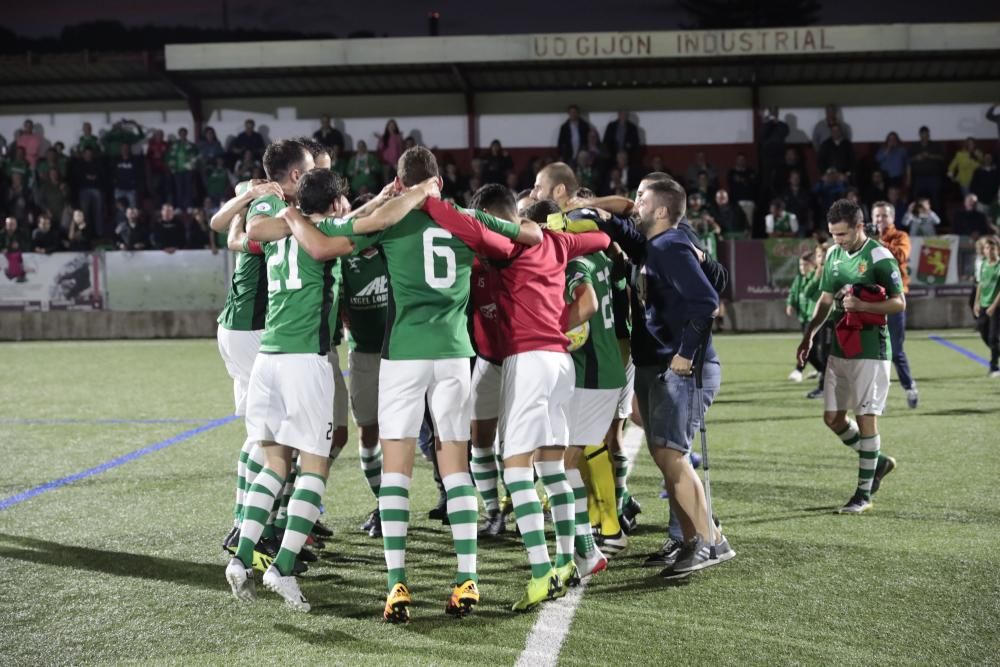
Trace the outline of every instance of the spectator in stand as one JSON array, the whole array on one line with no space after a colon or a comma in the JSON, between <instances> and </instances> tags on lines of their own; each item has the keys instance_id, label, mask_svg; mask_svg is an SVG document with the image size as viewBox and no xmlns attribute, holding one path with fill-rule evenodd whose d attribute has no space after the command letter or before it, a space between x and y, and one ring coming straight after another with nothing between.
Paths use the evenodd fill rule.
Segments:
<instances>
[{"instance_id":1,"label":"spectator in stand","mask_svg":"<svg viewBox=\"0 0 1000 667\"><path fill-rule=\"evenodd\" d=\"M506 176L513 168L513 162L508 152L504 150L499 140L494 139L491 143L483 165L484 182L504 184L506 181Z\"/></svg>"},{"instance_id":2,"label":"spectator in stand","mask_svg":"<svg viewBox=\"0 0 1000 667\"><path fill-rule=\"evenodd\" d=\"M981 162L982 154L976 147L974 138L968 137L965 141L963 147L957 151L948 167L947 173L948 177L958 184L963 195L967 195L974 174Z\"/></svg>"},{"instance_id":3,"label":"spectator in stand","mask_svg":"<svg viewBox=\"0 0 1000 667\"><path fill-rule=\"evenodd\" d=\"M140 163L133 155L131 146L127 144L119 144L119 157L114 164L112 173L113 195L114 199L125 198L130 206L137 206L142 171Z\"/></svg>"},{"instance_id":4,"label":"spectator in stand","mask_svg":"<svg viewBox=\"0 0 1000 667\"><path fill-rule=\"evenodd\" d=\"M173 204L183 212L189 209L194 205L196 172L198 157L198 149L188 139L188 130L182 127L178 131L178 137L170 146L167 156L167 163L173 179L174 189Z\"/></svg>"},{"instance_id":5,"label":"spectator in stand","mask_svg":"<svg viewBox=\"0 0 1000 667\"><path fill-rule=\"evenodd\" d=\"M26 230L33 216L35 205L35 196L20 173L16 172L11 175L11 181L7 192L5 209L7 214L14 217Z\"/></svg>"},{"instance_id":6,"label":"spectator in stand","mask_svg":"<svg viewBox=\"0 0 1000 667\"><path fill-rule=\"evenodd\" d=\"M513 193L517 192L518 179L516 174L512 171L507 172L506 179L504 185Z\"/></svg>"},{"instance_id":7,"label":"spectator in stand","mask_svg":"<svg viewBox=\"0 0 1000 667\"><path fill-rule=\"evenodd\" d=\"M714 258L718 255L718 244L722 231L711 212L706 206L706 202L700 193L694 192L688 196L688 204L686 215L688 221L703 244L707 254Z\"/></svg>"},{"instance_id":8,"label":"spectator in stand","mask_svg":"<svg viewBox=\"0 0 1000 667\"><path fill-rule=\"evenodd\" d=\"M976 170L970 183L969 191L977 196L979 210L987 215L991 207L997 199L997 193L1000 188L1000 172L994 163L994 156L988 152L984 152L980 166Z\"/></svg>"},{"instance_id":9,"label":"spectator in stand","mask_svg":"<svg viewBox=\"0 0 1000 667\"><path fill-rule=\"evenodd\" d=\"M19 175L24 184L28 184L31 179L32 168L26 157L26 149L22 146L16 146L14 150L14 156L5 163L4 170L8 179L13 179L14 175Z\"/></svg>"},{"instance_id":10,"label":"spectator in stand","mask_svg":"<svg viewBox=\"0 0 1000 667\"><path fill-rule=\"evenodd\" d=\"M929 197L920 197L909 205L903 220L904 226L911 236L935 236L941 221L938 215L934 212L932 202Z\"/></svg>"},{"instance_id":11,"label":"spectator in stand","mask_svg":"<svg viewBox=\"0 0 1000 667\"><path fill-rule=\"evenodd\" d=\"M92 149L88 148L83 151L81 160L77 161L74 183L78 196L81 213L85 219L94 223L94 231L99 237L104 235L104 225L105 211L104 196L105 186L104 171L96 159ZM72 223L69 230L73 229Z\"/></svg>"},{"instance_id":12,"label":"spectator in stand","mask_svg":"<svg viewBox=\"0 0 1000 667\"><path fill-rule=\"evenodd\" d=\"M872 172L868 183L862 193L863 198L865 202L872 202L885 200L887 197L887 185L884 173L881 169L875 169Z\"/></svg>"},{"instance_id":13,"label":"spectator in stand","mask_svg":"<svg viewBox=\"0 0 1000 667\"><path fill-rule=\"evenodd\" d=\"M599 191L602 180L601 174L592 163L592 157L590 152L584 149L579 152L576 162L576 173L577 181L580 187L589 189L594 192Z\"/></svg>"},{"instance_id":14,"label":"spectator in stand","mask_svg":"<svg viewBox=\"0 0 1000 667\"><path fill-rule=\"evenodd\" d=\"M258 168L262 168L262 162L254 155L252 151L248 149L244 153L240 160L237 161L234 167L235 181L241 182L253 179Z\"/></svg>"},{"instance_id":15,"label":"spectator in stand","mask_svg":"<svg viewBox=\"0 0 1000 667\"><path fill-rule=\"evenodd\" d=\"M174 206L166 202L161 208L159 216L151 231L149 239L151 249L163 250L169 254L185 247L185 231L184 226L176 212Z\"/></svg>"},{"instance_id":16,"label":"spectator in stand","mask_svg":"<svg viewBox=\"0 0 1000 667\"><path fill-rule=\"evenodd\" d=\"M788 238L796 236L799 230L799 225L797 217L792 213L786 211L784 203L781 199L777 198L770 202L770 212L765 218L765 229L769 238Z\"/></svg>"},{"instance_id":17,"label":"spectator in stand","mask_svg":"<svg viewBox=\"0 0 1000 667\"><path fill-rule=\"evenodd\" d=\"M574 158L578 155L580 150L589 144L588 137L591 127L580 115L579 106L571 105L567 108L568 118L561 126L559 131L557 147L561 161L571 166L575 166Z\"/></svg>"},{"instance_id":18,"label":"spectator in stand","mask_svg":"<svg viewBox=\"0 0 1000 667\"><path fill-rule=\"evenodd\" d=\"M951 228L951 233L963 236L969 236L974 239L996 233L996 229L990 224L986 215L977 208L978 199L975 194L970 193L965 196L962 210L956 213Z\"/></svg>"},{"instance_id":19,"label":"spectator in stand","mask_svg":"<svg viewBox=\"0 0 1000 667\"><path fill-rule=\"evenodd\" d=\"M867 222L871 220L869 212L864 204L861 200L860 193L857 188L852 186L848 188L845 194L845 199L846 199L859 208L863 216L863 220Z\"/></svg>"},{"instance_id":20,"label":"spectator in stand","mask_svg":"<svg viewBox=\"0 0 1000 667\"><path fill-rule=\"evenodd\" d=\"M808 236L812 234L813 228L811 212L812 204L810 194L802 185L800 172L796 170L789 173L789 179L787 187L781 196L786 211L795 217L799 225L799 230L802 236Z\"/></svg>"},{"instance_id":21,"label":"spectator in stand","mask_svg":"<svg viewBox=\"0 0 1000 667\"><path fill-rule=\"evenodd\" d=\"M84 122L82 125L82 133L76 147L77 153L81 154L88 148L92 150L96 156L101 153L101 144L99 138L93 134L92 126L90 122Z\"/></svg>"},{"instance_id":22,"label":"spectator in stand","mask_svg":"<svg viewBox=\"0 0 1000 667\"><path fill-rule=\"evenodd\" d=\"M17 219L12 216L5 217L3 235L0 239L2 243L0 250L7 252L27 252L30 246L30 238L26 231L26 227L18 223Z\"/></svg>"},{"instance_id":23,"label":"spectator in stand","mask_svg":"<svg viewBox=\"0 0 1000 667\"><path fill-rule=\"evenodd\" d=\"M1000 115L997 111L998 104L994 104L986 111L986 119L996 124L997 124L998 134L998 138L1000 138Z\"/></svg>"},{"instance_id":24,"label":"spectator in stand","mask_svg":"<svg viewBox=\"0 0 1000 667\"><path fill-rule=\"evenodd\" d=\"M852 137L850 126L843 122L841 111L836 105L831 103L826 105L824 119L818 122L814 128L812 134L812 141L814 149L818 152L825 141L831 137L833 133L832 129L835 124L840 126L843 137L850 141Z\"/></svg>"},{"instance_id":25,"label":"spectator in stand","mask_svg":"<svg viewBox=\"0 0 1000 667\"><path fill-rule=\"evenodd\" d=\"M810 186L808 171L799 148L796 146L789 146L785 148L783 165L775 172L775 183L769 185L775 193L783 192L789 181L789 175L793 172L799 172L801 186L808 191Z\"/></svg>"},{"instance_id":26,"label":"spectator in stand","mask_svg":"<svg viewBox=\"0 0 1000 667\"><path fill-rule=\"evenodd\" d=\"M331 119L329 115L323 114L320 119L320 127L313 135L314 140L320 143L331 150L336 146L342 154L344 147L344 139L342 133L331 125Z\"/></svg>"},{"instance_id":27,"label":"spectator in stand","mask_svg":"<svg viewBox=\"0 0 1000 667\"><path fill-rule=\"evenodd\" d=\"M362 140L358 140L356 150L348 164L347 171L347 178L349 179L352 193L359 195L370 193L375 193L379 192L382 171L378 159L368 152L367 144Z\"/></svg>"},{"instance_id":28,"label":"spectator in stand","mask_svg":"<svg viewBox=\"0 0 1000 667\"><path fill-rule=\"evenodd\" d=\"M723 240L739 240L749 238L749 224L742 208L731 203L729 193L724 189L719 189L715 194L715 207L712 214L720 229Z\"/></svg>"},{"instance_id":29,"label":"spectator in stand","mask_svg":"<svg viewBox=\"0 0 1000 667\"><path fill-rule=\"evenodd\" d=\"M743 209L748 223L753 224L759 185L756 172L748 166L745 154L741 152L736 155L734 166L728 171L727 182L731 198Z\"/></svg>"},{"instance_id":30,"label":"spectator in stand","mask_svg":"<svg viewBox=\"0 0 1000 667\"><path fill-rule=\"evenodd\" d=\"M885 142L877 152L875 158L880 170L884 172L887 183L891 185L902 185L905 180L909 159L909 153L902 144L897 133L893 131L888 133Z\"/></svg>"},{"instance_id":31,"label":"spectator in stand","mask_svg":"<svg viewBox=\"0 0 1000 667\"><path fill-rule=\"evenodd\" d=\"M154 206L159 206L168 199L168 194L171 188L169 171L166 158L169 147L162 130L154 130L152 137L147 143L146 152L147 184L148 191Z\"/></svg>"},{"instance_id":32,"label":"spectator in stand","mask_svg":"<svg viewBox=\"0 0 1000 667\"><path fill-rule=\"evenodd\" d=\"M934 206L938 206L945 168L945 158L943 150L939 144L930 140L930 131L925 125L919 129L919 141L910 148L906 183L911 197L928 197Z\"/></svg>"},{"instance_id":33,"label":"spectator in stand","mask_svg":"<svg viewBox=\"0 0 1000 667\"><path fill-rule=\"evenodd\" d=\"M327 147L329 152L331 163L330 169L342 177L346 178L348 159L345 157L342 146L332 145L334 146Z\"/></svg>"},{"instance_id":34,"label":"spectator in stand","mask_svg":"<svg viewBox=\"0 0 1000 667\"><path fill-rule=\"evenodd\" d=\"M820 147L817 160L820 170L825 171L832 167L845 176L847 180L851 180L855 165L854 149L851 141L845 137L840 124L834 123L830 128L830 137L823 142Z\"/></svg>"},{"instance_id":35,"label":"spectator in stand","mask_svg":"<svg viewBox=\"0 0 1000 667\"><path fill-rule=\"evenodd\" d=\"M65 156L60 156L58 152L55 148L51 148L46 152L46 156L36 164L36 175L33 182L38 183L44 175L46 178L50 169L56 169L59 173L59 175L64 181L67 174L68 161Z\"/></svg>"},{"instance_id":36,"label":"spectator in stand","mask_svg":"<svg viewBox=\"0 0 1000 667\"><path fill-rule=\"evenodd\" d=\"M624 180L622 171L618 167L614 167L608 172L607 185L604 191L604 195L613 195L628 196L628 189Z\"/></svg>"},{"instance_id":37,"label":"spectator in stand","mask_svg":"<svg viewBox=\"0 0 1000 667\"><path fill-rule=\"evenodd\" d=\"M43 254L50 254L58 251L62 249L62 243L58 229L53 229L51 217L44 213L39 215L38 220L38 226L33 230L30 245L33 252Z\"/></svg>"},{"instance_id":38,"label":"spectator in stand","mask_svg":"<svg viewBox=\"0 0 1000 667\"><path fill-rule=\"evenodd\" d=\"M544 165L542 158L533 155L524 169L519 176L518 181L518 186L520 190L533 188L537 175Z\"/></svg>"},{"instance_id":39,"label":"spectator in stand","mask_svg":"<svg viewBox=\"0 0 1000 667\"><path fill-rule=\"evenodd\" d=\"M846 181L842 176L835 168L831 167L824 174L822 179L816 183L813 189L817 211L816 220L826 220L826 213L835 201L844 197L848 187Z\"/></svg>"},{"instance_id":40,"label":"spectator in stand","mask_svg":"<svg viewBox=\"0 0 1000 667\"><path fill-rule=\"evenodd\" d=\"M234 163L244 155L245 151L249 150L258 161L262 158L266 145L263 136L255 130L255 122L251 119L247 119L244 124L244 130L231 141L229 148L229 152L230 158Z\"/></svg>"},{"instance_id":41,"label":"spectator in stand","mask_svg":"<svg viewBox=\"0 0 1000 667\"><path fill-rule=\"evenodd\" d=\"M211 167L215 165L217 158L224 158L226 154L225 150L218 138L214 128L210 126L206 126L203 130L201 138L197 141L197 146L199 157L199 167L203 174Z\"/></svg>"},{"instance_id":42,"label":"spectator in stand","mask_svg":"<svg viewBox=\"0 0 1000 667\"><path fill-rule=\"evenodd\" d=\"M442 185L441 190L442 198L464 203L463 194L467 186L466 181L459 171L457 166L453 159L449 157L444 164L444 168L442 176Z\"/></svg>"},{"instance_id":43,"label":"spectator in stand","mask_svg":"<svg viewBox=\"0 0 1000 667\"><path fill-rule=\"evenodd\" d=\"M587 135L585 150L590 154L591 160L591 164L599 173L604 174L612 165L612 156L615 153L609 153L606 147L601 140L598 130L590 125Z\"/></svg>"},{"instance_id":44,"label":"spectator in stand","mask_svg":"<svg viewBox=\"0 0 1000 667\"><path fill-rule=\"evenodd\" d=\"M206 168L204 178L204 187L206 196L217 206L228 197L229 193L235 185L233 181L232 175L225 166L225 160L224 156L219 156L214 159L213 163Z\"/></svg>"},{"instance_id":45,"label":"spectator in stand","mask_svg":"<svg viewBox=\"0 0 1000 667\"><path fill-rule=\"evenodd\" d=\"M662 156L658 155L653 155L650 161L649 169L646 173L660 172L661 173L667 173L668 171L664 164Z\"/></svg>"},{"instance_id":46,"label":"spectator in stand","mask_svg":"<svg viewBox=\"0 0 1000 667\"><path fill-rule=\"evenodd\" d=\"M203 249L210 248L215 254L218 249L215 242L214 234L211 233L208 218L204 209L196 208L191 213L184 222L185 230L185 248L190 249Z\"/></svg>"},{"instance_id":47,"label":"spectator in stand","mask_svg":"<svg viewBox=\"0 0 1000 667\"><path fill-rule=\"evenodd\" d=\"M65 246L67 250L74 252L85 252L91 250L91 231L87 219L83 210L77 209L73 212Z\"/></svg>"},{"instance_id":48,"label":"spectator in stand","mask_svg":"<svg viewBox=\"0 0 1000 667\"><path fill-rule=\"evenodd\" d=\"M619 172L620 181L626 195L630 194L637 188L642 176L639 169L631 165L627 151L618 151L615 156L615 163L612 169Z\"/></svg>"},{"instance_id":49,"label":"spectator in stand","mask_svg":"<svg viewBox=\"0 0 1000 667\"><path fill-rule=\"evenodd\" d=\"M606 127L603 139L605 149L609 155L615 155L623 150L628 156L629 164L634 165L638 164L640 145L640 138L637 126L629 120L628 111L619 111L616 120L610 122Z\"/></svg>"},{"instance_id":50,"label":"spectator in stand","mask_svg":"<svg viewBox=\"0 0 1000 667\"><path fill-rule=\"evenodd\" d=\"M52 219L60 229L67 230L71 211L67 205L68 199L68 190L59 173L56 169L50 169L40 180L35 192L37 207Z\"/></svg>"},{"instance_id":51,"label":"spectator in stand","mask_svg":"<svg viewBox=\"0 0 1000 667\"><path fill-rule=\"evenodd\" d=\"M762 112L762 119L759 138L759 154L761 167L760 182L765 187L771 188L775 183L775 171L780 168L785 152L786 147L785 143L789 133L789 126L778 118L779 111L777 107L769 107ZM764 196L771 196L770 192Z\"/></svg>"},{"instance_id":52,"label":"spectator in stand","mask_svg":"<svg viewBox=\"0 0 1000 667\"><path fill-rule=\"evenodd\" d=\"M129 147L142 141L145 135L143 129L136 121L127 119L121 119L113 124L112 128L102 136L102 141L104 148L104 153L109 159L113 160L117 159L120 154L120 146L125 145Z\"/></svg>"},{"instance_id":53,"label":"spectator in stand","mask_svg":"<svg viewBox=\"0 0 1000 667\"><path fill-rule=\"evenodd\" d=\"M383 166L383 182L388 182L394 178L397 162L405 149L403 139L395 119L388 119L382 134L375 133L378 142L376 152Z\"/></svg>"},{"instance_id":54,"label":"spectator in stand","mask_svg":"<svg viewBox=\"0 0 1000 667\"><path fill-rule=\"evenodd\" d=\"M896 227L901 229L909 234L908 228L903 221L908 208L906 201L903 197L901 187L895 186L888 186L886 200L894 207L895 213L894 223Z\"/></svg>"},{"instance_id":55,"label":"spectator in stand","mask_svg":"<svg viewBox=\"0 0 1000 667\"><path fill-rule=\"evenodd\" d=\"M481 188L483 184L480 176L474 173L468 178L466 191L462 193L461 200L467 204L471 202L474 194Z\"/></svg>"},{"instance_id":56,"label":"spectator in stand","mask_svg":"<svg viewBox=\"0 0 1000 667\"><path fill-rule=\"evenodd\" d=\"M119 250L134 251L146 249L149 242L147 225L141 217L138 208L130 206L126 210L125 220L118 225L115 231L116 245Z\"/></svg>"},{"instance_id":57,"label":"spectator in stand","mask_svg":"<svg viewBox=\"0 0 1000 667\"><path fill-rule=\"evenodd\" d=\"M403 151L409 150L417 145L415 138L411 135L403 139Z\"/></svg>"},{"instance_id":58,"label":"spectator in stand","mask_svg":"<svg viewBox=\"0 0 1000 667\"><path fill-rule=\"evenodd\" d=\"M23 128L21 133L17 138L16 143L17 147L25 149L25 158L30 166L34 168L40 156L42 147L42 138L40 134L36 134L34 124L32 120L28 119L23 122Z\"/></svg>"},{"instance_id":59,"label":"spectator in stand","mask_svg":"<svg viewBox=\"0 0 1000 667\"><path fill-rule=\"evenodd\" d=\"M715 188L718 184L718 175L714 166L708 162L704 151L699 150L695 154L693 163L686 169L686 181L685 186L688 191L693 191L698 189L698 181L700 173L705 172L708 176L710 188Z\"/></svg>"},{"instance_id":60,"label":"spectator in stand","mask_svg":"<svg viewBox=\"0 0 1000 667\"><path fill-rule=\"evenodd\" d=\"M703 200L710 203L714 201L716 188L712 184L708 172L704 171L698 173L696 189L694 191L702 195Z\"/></svg>"}]
</instances>

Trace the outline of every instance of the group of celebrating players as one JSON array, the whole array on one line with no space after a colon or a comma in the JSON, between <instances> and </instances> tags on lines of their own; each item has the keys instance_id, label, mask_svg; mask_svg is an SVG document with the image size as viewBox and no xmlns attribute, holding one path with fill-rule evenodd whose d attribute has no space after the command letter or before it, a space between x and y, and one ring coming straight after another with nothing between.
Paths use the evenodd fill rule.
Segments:
<instances>
[{"instance_id":1,"label":"group of celebrating players","mask_svg":"<svg viewBox=\"0 0 1000 667\"><path fill-rule=\"evenodd\" d=\"M219 350L234 382L236 413L245 416L247 436L239 455L234 525L223 546L232 553L225 576L238 600L255 599L254 568L263 572L263 584L299 611L310 610L296 579L313 556L307 547L331 536L319 520L329 466L346 445L348 401L359 431L360 464L378 505L364 526L371 536L383 538L388 592L383 615L387 622L408 622L412 598L405 568L414 454L427 415L433 428L433 450L458 564L446 613L465 617L479 601L477 554L480 534L499 534L511 509L530 563L531 579L512 609L526 612L608 566L606 557L624 548L638 508L627 492L622 431L635 403L651 454L669 493L671 517L668 539L645 563L662 566L665 578L679 578L734 557L689 458L694 431L719 388L721 371L709 338L727 276L724 268L704 253L685 218L685 191L666 174L652 173L642 181L635 201L580 192L573 169L559 162L540 171L533 189L517 196L498 184L481 187L468 210L441 201L435 156L424 147L409 148L398 161L396 179L376 197L351 203L323 148L308 140L271 143L263 158L268 181L243 184L211 221L239 256L218 331ZM851 380L831 382L827 424L860 453L858 493L869 499L879 443L876 429ZM864 278L868 261L896 307L891 268L877 249L864 246L860 269L849 248L834 261L840 272ZM800 354L844 287L832 275ZM538 484L543 488L555 535L554 559L550 557ZM342 375L337 350L346 323L349 389ZM850 313L861 298L849 295L835 304ZM864 331L863 352L885 357ZM845 418L847 408L857 412L862 429ZM830 223L838 249L858 238L841 239ZM481 529L478 494L487 513ZM502 478L507 496L502 503L497 483Z\"/></svg>"}]
</instances>

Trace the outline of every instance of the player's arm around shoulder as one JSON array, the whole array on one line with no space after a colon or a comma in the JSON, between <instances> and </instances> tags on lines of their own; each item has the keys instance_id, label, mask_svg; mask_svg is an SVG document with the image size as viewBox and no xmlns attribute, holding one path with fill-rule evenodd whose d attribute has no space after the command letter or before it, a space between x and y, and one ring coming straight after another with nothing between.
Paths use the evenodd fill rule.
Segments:
<instances>
[{"instance_id":1,"label":"player's arm around shoulder","mask_svg":"<svg viewBox=\"0 0 1000 667\"><path fill-rule=\"evenodd\" d=\"M401 221L412 210L420 208L428 196L440 197L438 178L434 177L426 180L402 192L394 197L386 198L383 203L372 210L362 217L356 218L354 224L354 234L365 234L383 231Z\"/></svg>"},{"instance_id":2,"label":"player's arm around shoulder","mask_svg":"<svg viewBox=\"0 0 1000 667\"><path fill-rule=\"evenodd\" d=\"M245 220L251 203L268 195L283 198L283 192L278 184L256 179L242 183L237 186L237 194L225 202L219 210L212 217L210 221L210 228L216 232L222 232L229 228L238 215Z\"/></svg>"},{"instance_id":3,"label":"player's arm around shoulder","mask_svg":"<svg viewBox=\"0 0 1000 667\"><path fill-rule=\"evenodd\" d=\"M355 245L351 237L353 233L353 220L324 220L318 224L304 215L295 207L288 207L279 214L281 220L285 222L301 248L316 261L324 262L339 257L349 255L354 251Z\"/></svg>"}]
</instances>

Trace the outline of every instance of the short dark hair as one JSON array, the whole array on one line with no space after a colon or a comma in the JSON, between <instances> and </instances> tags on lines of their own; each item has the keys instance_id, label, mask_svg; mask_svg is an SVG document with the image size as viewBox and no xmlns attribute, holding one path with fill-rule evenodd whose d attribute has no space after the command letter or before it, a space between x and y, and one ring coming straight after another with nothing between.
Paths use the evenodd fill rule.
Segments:
<instances>
[{"instance_id":1,"label":"short dark hair","mask_svg":"<svg viewBox=\"0 0 1000 667\"><path fill-rule=\"evenodd\" d=\"M341 178L330 169L313 169L302 176L297 185L296 199L299 207L305 215L324 213L343 195L345 189Z\"/></svg>"},{"instance_id":2,"label":"short dark hair","mask_svg":"<svg viewBox=\"0 0 1000 667\"><path fill-rule=\"evenodd\" d=\"M374 199L375 195L369 192L369 193L360 194L351 201L352 210L355 210L363 206L373 199Z\"/></svg>"},{"instance_id":3,"label":"short dark hair","mask_svg":"<svg viewBox=\"0 0 1000 667\"><path fill-rule=\"evenodd\" d=\"M397 164L397 175L404 186L411 187L439 174L437 161L433 153L424 146L415 146L406 150L399 158Z\"/></svg>"},{"instance_id":4,"label":"short dark hair","mask_svg":"<svg viewBox=\"0 0 1000 667\"><path fill-rule=\"evenodd\" d=\"M523 216L539 224L545 224L549 215L560 212L561 210L558 204L552 200L540 200L526 209L523 214Z\"/></svg>"},{"instance_id":5,"label":"short dark hair","mask_svg":"<svg viewBox=\"0 0 1000 667\"><path fill-rule=\"evenodd\" d=\"M520 191L516 194L515 199L518 202L522 200L531 196L532 192L532 188L527 188Z\"/></svg>"},{"instance_id":6,"label":"short dark hair","mask_svg":"<svg viewBox=\"0 0 1000 667\"><path fill-rule=\"evenodd\" d=\"M685 215L687 203L687 195L683 187L673 179L651 181L645 191L652 194L658 205L668 207L671 222L675 222Z\"/></svg>"},{"instance_id":7,"label":"short dark hair","mask_svg":"<svg viewBox=\"0 0 1000 667\"><path fill-rule=\"evenodd\" d=\"M575 196L580 198L591 199L595 197L595 193L592 189L585 187L581 187L576 191Z\"/></svg>"},{"instance_id":8,"label":"short dark hair","mask_svg":"<svg viewBox=\"0 0 1000 667\"><path fill-rule=\"evenodd\" d=\"M263 157L263 166L268 179L275 182L279 182L285 179L291 171L297 167L302 167L307 149L302 143L294 140L279 140L268 145Z\"/></svg>"},{"instance_id":9,"label":"short dark hair","mask_svg":"<svg viewBox=\"0 0 1000 667\"><path fill-rule=\"evenodd\" d=\"M844 222L850 225L854 225L863 224L863 214L861 208L857 205L846 199L838 199L830 208L827 214L827 224L831 225Z\"/></svg>"},{"instance_id":10,"label":"short dark hair","mask_svg":"<svg viewBox=\"0 0 1000 667\"><path fill-rule=\"evenodd\" d=\"M806 252L805 252L800 255L800 260L810 262L815 262L815 250L811 250Z\"/></svg>"},{"instance_id":11,"label":"short dark hair","mask_svg":"<svg viewBox=\"0 0 1000 667\"><path fill-rule=\"evenodd\" d=\"M303 145L313 156L314 160L323 154L329 155L329 149L323 144L308 137L301 137L296 139L296 141Z\"/></svg>"},{"instance_id":12,"label":"short dark hair","mask_svg":"<svg viewBox=\"0 0 1000 667\"><path fill-rule=\"evenodd\" d=\"M471 197L470 204L471 208L488 211L511 210L516 210L516 202L510 190L506 187L497 183L489 183L479 188Z\"/></svg>"}]
</instances>

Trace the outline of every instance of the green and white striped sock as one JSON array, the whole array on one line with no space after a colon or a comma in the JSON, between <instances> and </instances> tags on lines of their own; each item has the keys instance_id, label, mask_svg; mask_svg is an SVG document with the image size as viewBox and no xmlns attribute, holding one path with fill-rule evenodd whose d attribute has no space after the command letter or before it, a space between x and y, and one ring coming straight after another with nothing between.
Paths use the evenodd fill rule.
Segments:
<instances>
[{"instance_id":1,"label":"green and white striped sock","mask_svg":"<svg viewBox=\"0 0 1000 667\"><path fill-rule=\"evenodd\" d=\"M256 446L256 441L247 439L244 443L239 454L237 468L236 498L234 508L234 522L237 526L242 520L243 505L245 501L245 497L250 485L247 480L247 466L251 450Z\"/></svg>"},{"instance_id":2,"label":"green and white striped sock","mask_svg":"<svg viewBox=\"0 0 1000 667\"><path fill-rule=\"evenodd\" d=\"M361 469L365 476L369 486L376 499L379 497L379 492L381 483L382 465L382 449L380 443L377 443L374 448L365 448L359 442L359 456Z\"/></svg>"},{"instance_id":3,"label":"green and white striped sock","mask_svg":"<svg viewBox=\"0 0 1000 667\"><path fill-rule=\"evenodd\" d=\"M573 553L576 530L575 503L574 492L565 474L564 461L561 459L556 461L540 461L535 463L535 469L543 485L548 498L556 536L556 552L555 567L561 567L573 561Z\"/></svg>"},{"instance_id":4,"label":"green and white striped sock","mask_svg":"<svg viewBox=\"0 0 1000 667\"><path fill-rule=\"evenodd\" d=\"M405 559L407 531L410 517L409 500L410 477L400 473L383 473L378 502L382 527L384 552L388 574L388 590L398 583L406 583Z\"/></svg>"},{"instance_id":5,"label":"green and white striped sock","mask_svg":"<svg viewBox=\"0 0 1000 667\"><path fill-rule=\"evenodd\" d=\"M498 511L499 507L498 492L497 488L499 475L492 445L485 447L478 447L474 444L471 449L471 457L470 467L476 488L482 498L485 509L489 512Z\"/></svg>"},{"instance_id":6,"label":"green and white striped sock","mask_svg":"<svg viewBox=\"0 0 1000 667\"><path fill-rule=\"evenodd\" d=\"M248 567L252 565L254 549L261 536L268 519L276 498L280 493L283 487L283 479L274 471L269 468L265 467L257 477L245 497L244 514L240 529L240 540L236 556Z\"/></svg>"},{"instance_id":7,"label":"green and white striped sock","mask_svg":"<svg viewBox=\"0 0 1000 667\"><path fill-rule=\"evenodd\" d=\"M857 490L866 498L870 499L872 485L878 458L880 447L880 436L877 434L870 437L860 437L858 485Z\"/></svg>"},{"instance_id":8,"label":"green and white striped sock","mask_svg":"<svg viewBox=\"0 0 1000 667\"><path fill-rule=\"evenodd\" d=\"M544 577L552 568L548 553L544 529L544 518L540 502L534 486L534 474L531 468L518 468L506 467L504 471L504 481L512 500L517 525L527 552L532 578Z\"/></svg>"},{"instance_id":9,"label":"green and white striped sock","mask_svg":"<svg viewBox=\"0 0 1000 667\"><path fill-rule=\"evenodd\" d=\"M615 492L617 513L620 517L623 511L623 507L626 490L626 482L629 470L628 465L628 458L623 454L619 453L612 455L615 475Z\"/></svg>"},{"instance_id":10,"label":"green and white striped sock","mask_svg":"<svg viewBox=\"0 0 1000 667\"><path fill-rule=\"evenodd\" d=\"M575 544L576 552L582 556L588 556L594 551L595 547L588 509L588 499L586 487L579 469L567 468L565 472L567 480L572 488L574 495L575 519Z\"/></svg>"},{"instance_id":11,"label":"green and white striped sock","mask_svg":"<svg viewBox=\"0 0 1000 667\"><path fill-rule=\"evenodd\" d=\"M276 529L283 530L287 525L288 507L294 487L298 472L298 465L293 463L289 475L283 488L279 503L275 513L273 524Z\"/></svg>"},{"instance_id":12,"label":"green and white striped sock","mask_svg":"<svg viewBox=\"0 0 1000 667\"><path fill-rule=\"evenodd\" d=\"M861 452L860 443L860 432L857 423L853 420L849 420L847 429L837 434L840 439L844 444L858 452Z\"/></svg>"},{"instance_id":13,"label":"green and white striped sock","mask_svg":"<svg viewBox=\"0 0 1000 667\"><path fill-rule=\"evenodd\" d=\"M478 511L475 487L471 475L466 472L444 475L442 482L447 494L446 507L458 563L454 584L460 584L468 580L478 581L477 566L477 537Z\"/></svg>"},{"instance_id":14,"label":"green and white striped sock","mask_svg":"<svg viewBox=\"0 0 1000 667\"><path fill-rule=\"evenodd\" d=\"M288 517L280 549L275 559L274 564L283 577L292 574L296 558L304 545L320 513L326 481L322 476L311 473L300 473L296 479L293 493L288 504Z\"/></svg>"}]
</instances>

